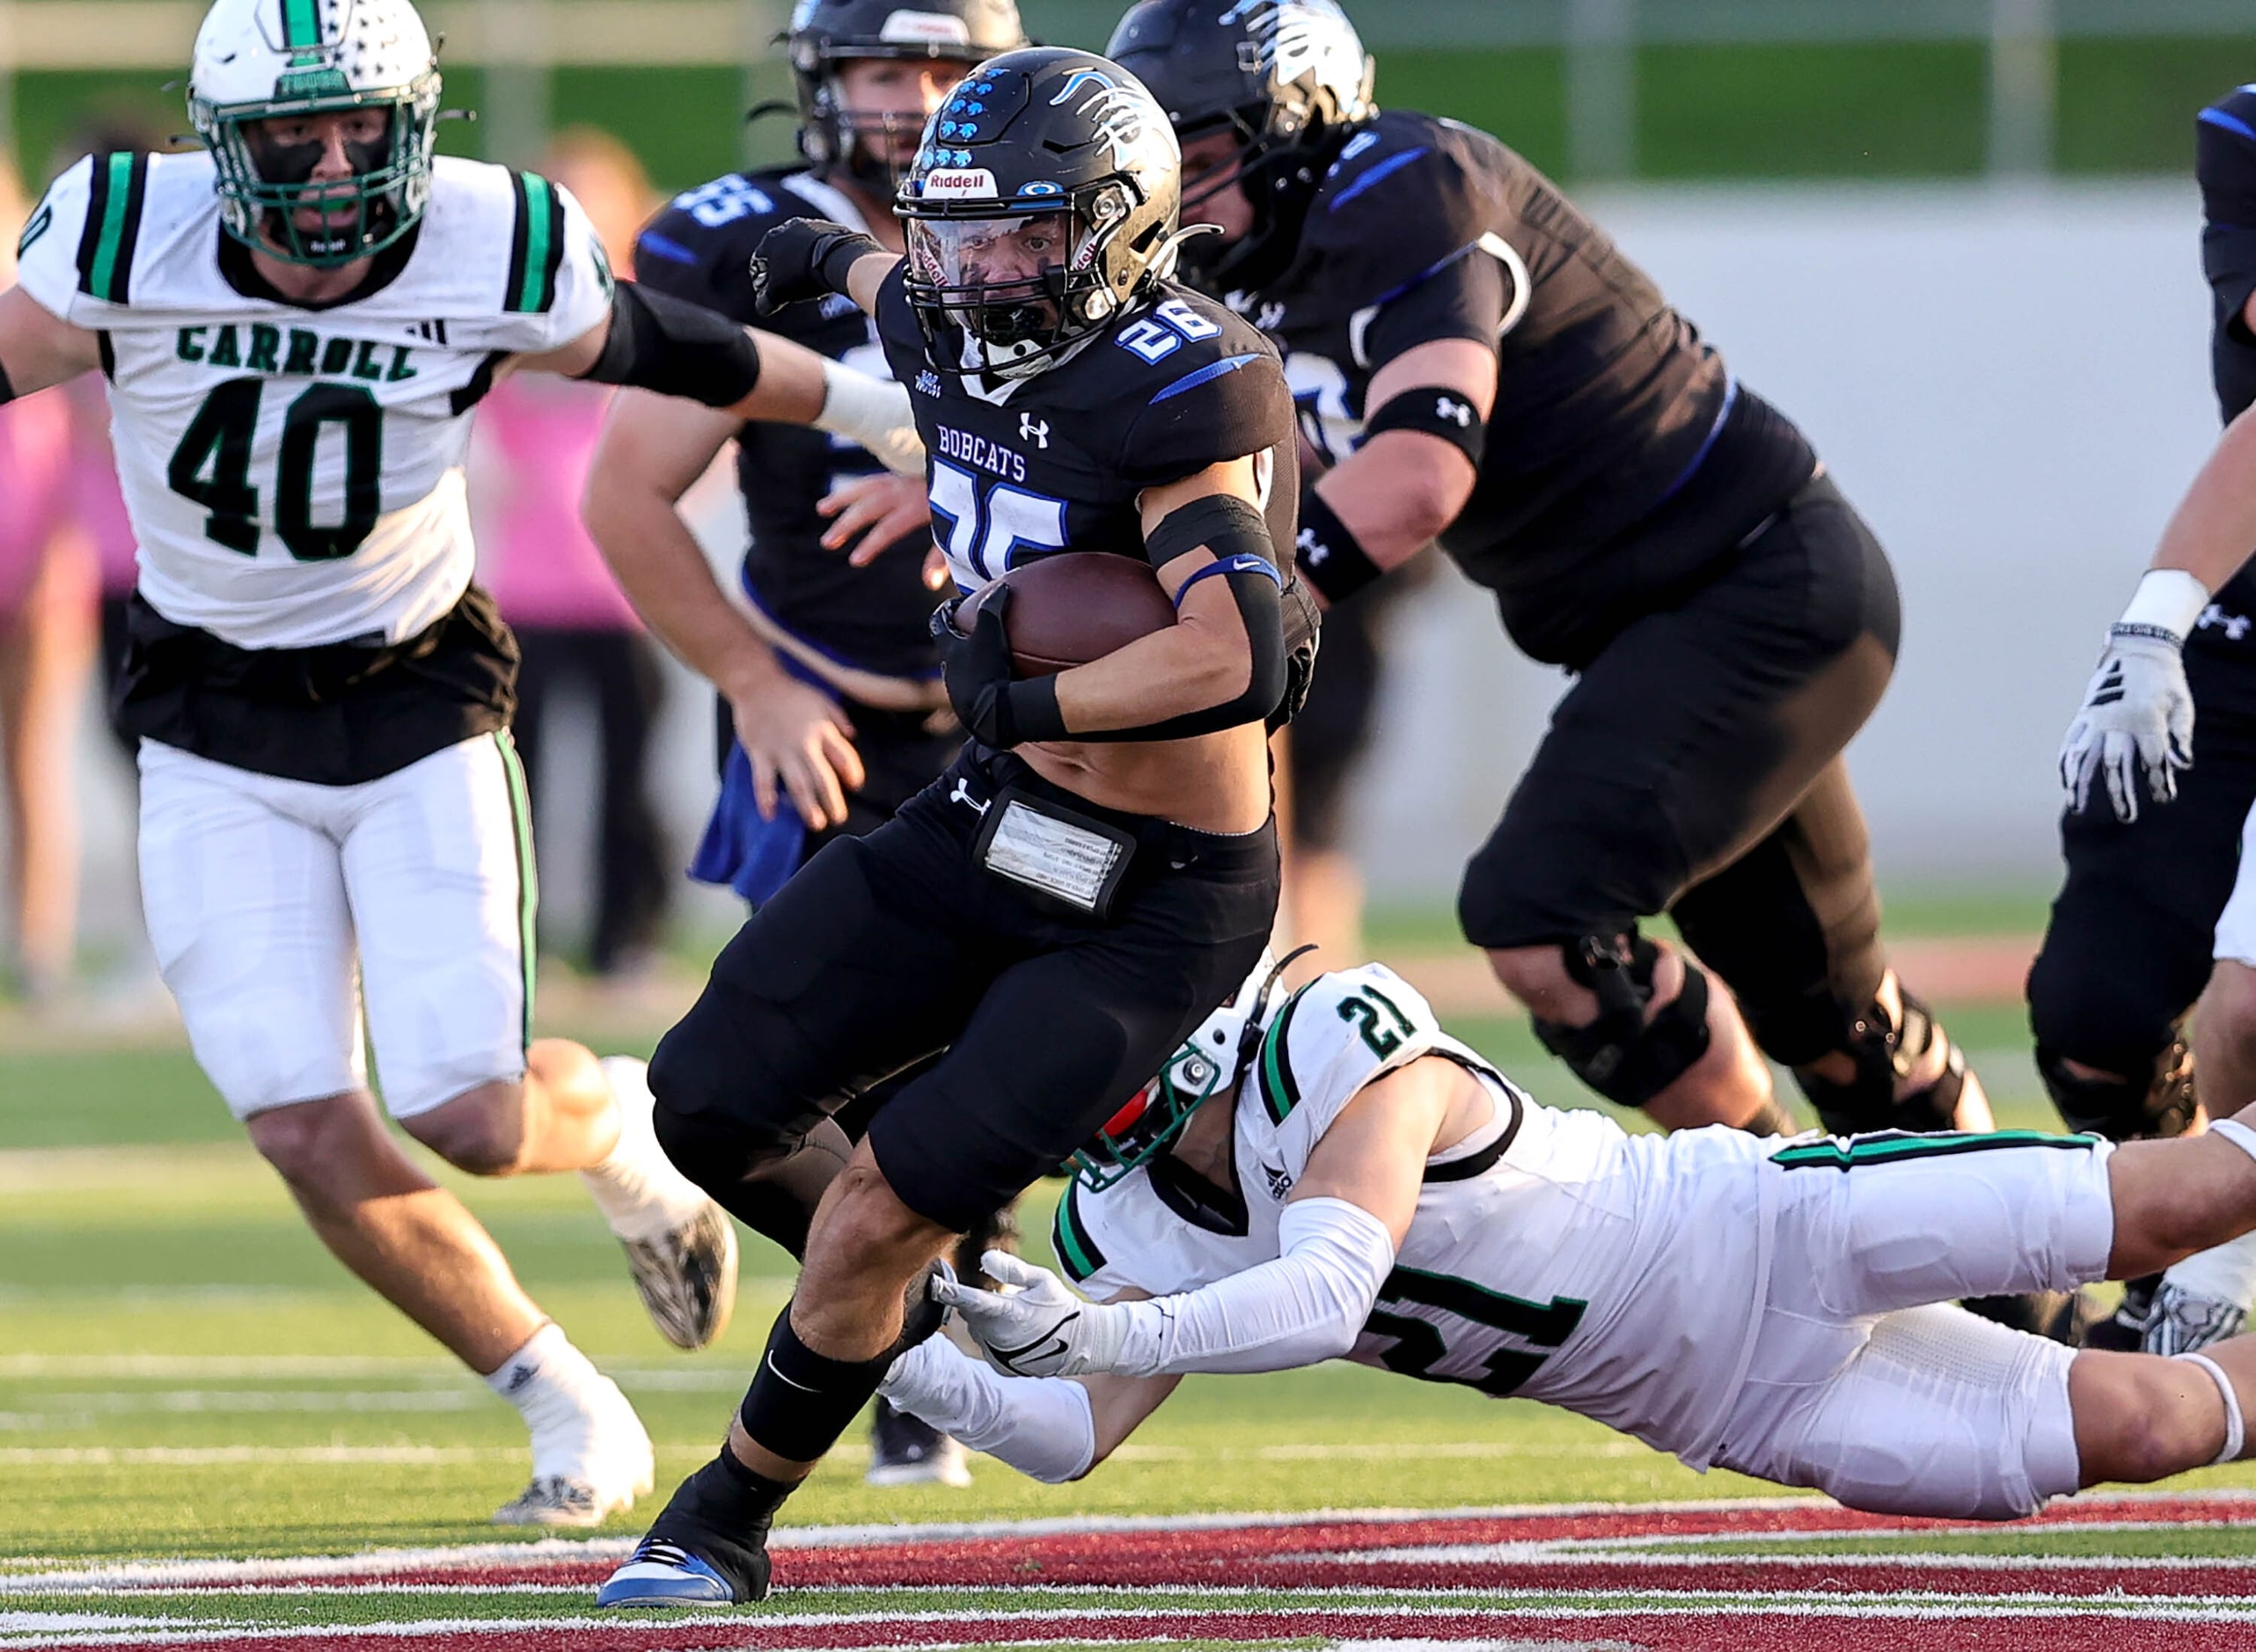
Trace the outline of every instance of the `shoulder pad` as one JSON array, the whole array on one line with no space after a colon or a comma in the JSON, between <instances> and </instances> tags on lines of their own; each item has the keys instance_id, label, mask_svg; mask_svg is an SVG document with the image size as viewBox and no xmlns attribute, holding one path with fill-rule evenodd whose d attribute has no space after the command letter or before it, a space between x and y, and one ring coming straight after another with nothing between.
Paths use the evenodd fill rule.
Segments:
<instances>
[{"instance_id":1,"label":"shoulder pad","mask_svg":"<svg viewBox=\"0 0 2256 1652\"><path fill-rule=\"evenodd\" d=\"M2256 86L2242 86L2201 111L2197 119L2204 139L2212 132L2222 133L2251 144L2256 144Z\"/></svg>"},{"instance_id":2,"label":"shoulder pad","mask_svg":"<svg viewBox=\"0 0 2256 1652\"><path fill-rule=\"evenodd\" d=\"M1388 114L1368 124L1349 143L1327 175L1310 207L1303 245L1323 257L1326 289L1346 309L1377 305L1400 295L1501 225L1505 215L1503 172L1512 152L1474 129L1420 116Z\"/></svg>"},{"instance_id":3,"label":"shoulder pad","mask_svg":"<svg viewBox=\"0 0 2256 1652\"><path fill-rule=\"evenodd\" d=\"M1187 478L1216 463L1260 453L1292 442L1294 428L1292 396L1276 349L1248 324L1211 303L1171 296L1117 331L1109 347L1141 356L1153 371L1137 376L1128 394L1137 410L1128 422L1120 464L1124 478L1140 486L1157 486Z\"/></svg>"},{"instance_id":4,"label":"shoulder pad","mask_svg":"<svg viewBox=\"0 0 2256 1652\"><path fill-rule=\"evenodd\" d=\"M1326 974L1293 995L1271 1022L1257 1050L1254 1078L1264 1114L1280 1126L1313 1097L1333 1116L1370 1079L1432 1049L1445 1035L1430 1005L1413 986L1383 965L1374 963Z\"/></svg>"}]
</instances>

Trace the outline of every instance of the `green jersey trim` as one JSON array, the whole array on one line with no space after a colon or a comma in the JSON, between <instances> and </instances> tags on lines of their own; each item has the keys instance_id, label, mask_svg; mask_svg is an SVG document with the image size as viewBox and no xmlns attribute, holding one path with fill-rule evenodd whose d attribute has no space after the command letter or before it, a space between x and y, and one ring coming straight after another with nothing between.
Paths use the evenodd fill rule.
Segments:
<instances>
[{"instance_id":1,"label":"green jersey trim","mask_svg":"<svg viewBox=\"0 0 2256 1652\"><path fill-rule=\"evenodd\" d=\"M1106 1256L1089 1236L1077 1203L1080 1187L1079 1181L1069 1181L1058 1204L1052 1232L1053 1251L1073 1283L1082 1283L1105 1265Z\"/></svg>"},{"instance_id":2,"label":"green jersey trim","mask_svg":"<svg viewBox=\"0 0 2256 1652\"><path fill-rule=\"evenodd\" d=\"M551 181L531 172L511 172L516 208L509 271L505 289L505 309L512 314L547 313L556 300L558 280L566 250L564 212L561 196Z\"/></svg>"},{"instance_id":3,"label":"green jersey trim","mask_svg":"<svg viewBox=\"0 0 2256 1652\"><path fill-rule=\"evenodd\" d=\"M145 195L149 157L144 154L115 152L92 157L89 201L77 253L80 290L102 302L120 305L129 303L133 263Z\"/></svg>"},{"instance_id":4,"label":"green jersey trim","mask_svg":"<svg viewBox=\"0 0 2256 1652\"><path fill-rule=\"evenodd\" d=\"M1770 1161L1786 1169L1824 1168L1845 1172L1858 1167L2009 1149L2040 1148L2091 1151L2099 1138L2091 1136L2062 1136L2031 1130L2007 1130L1992 1132L1935 1134L1887 1133L1846 1140L1828 1139L1791 1145L1772 1155Z\"/></svg>"},{"instance_id":5,"label":"green jersey trim","mask_svg":"<svg viewBox=\"0 0 2256 1652\"><path fill-rule=\"evenodd\" d=\"M1258 1057L1257 1090L1273 1123L1281 1125L1302 1098L1290 1061L1287 1042L1288 1027L1308 988L1303 987L1288 998L1264 1035Z\"/></svg>"}]
</instances>

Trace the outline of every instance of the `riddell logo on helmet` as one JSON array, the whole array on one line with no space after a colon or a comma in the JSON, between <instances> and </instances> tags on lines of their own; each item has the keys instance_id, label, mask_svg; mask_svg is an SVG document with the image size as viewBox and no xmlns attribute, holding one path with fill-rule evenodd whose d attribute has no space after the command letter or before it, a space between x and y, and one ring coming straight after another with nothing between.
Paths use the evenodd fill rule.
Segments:
<instances>
[{"instance_id":1,"label":"riddell logo on helmet","mask_svg":"<svg viewBox=\"0 0 2256 1652\"><path fill-rule=\"evenodd\" d=\"M994 198L998 195L997 183L992 170L983 168L938 170L927 173L924 180L922 192L925 197Z\"/></svg>"},{"instance_id":2,"label":"riddell logo on helmet","mask_svg":"<svg viewBox=\"0 0 2256 1652\"><path fill-rule=\"evenodd\" d=\"M962 18L902 10L890 13L880 32L880 40L888 43L969 44L971 32Z\"/></svg>"}]
</instances>

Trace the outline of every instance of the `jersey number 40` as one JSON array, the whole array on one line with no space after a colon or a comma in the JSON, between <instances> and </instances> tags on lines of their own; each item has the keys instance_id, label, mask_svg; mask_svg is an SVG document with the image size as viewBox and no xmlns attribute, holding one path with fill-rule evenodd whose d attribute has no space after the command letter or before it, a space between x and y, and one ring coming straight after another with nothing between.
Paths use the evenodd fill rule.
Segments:
<instances>
[{"instance_id":1,"label":"jersey number 40","mask_svg":"<svg viewBox=\"0 0 2256 1652\"><path fill-rule=\"evenodd\" d=\"M383 412L371 393L359 387L321 382L304 390L289 406L284 418L274 484L273 528L295 559L320 562L351 556L379 519ZM209 539L232 551L255 557L259 547L260 501L250 471L266 380L248 377L221 384L209 393L172 456L166 476L171 489L209 511L204 531ZM321 434L332 423L341 427L345 451L344 517L341 523L322 525L312 521L313 472Z\"/></svg>"}]
</instances>

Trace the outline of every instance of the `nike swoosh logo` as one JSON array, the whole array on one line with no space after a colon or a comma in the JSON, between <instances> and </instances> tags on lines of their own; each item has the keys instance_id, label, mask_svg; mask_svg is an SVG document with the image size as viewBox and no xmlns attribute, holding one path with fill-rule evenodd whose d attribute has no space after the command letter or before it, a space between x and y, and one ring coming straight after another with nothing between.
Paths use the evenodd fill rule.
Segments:
<instances>
[{"instance_id":1,"label":"nike swoosh logo","mask_svg":"<svg viewBox=\"0 0 2256 1652\"><path fill-rule=\"evenodd\" d=\"M766 1368L778 1380L799 1392L812 1395L821 1393L820 1390L799 1383L785 1375L773 1363L772 1352L764 1358Z\"/></svg>"}]
</instances>

